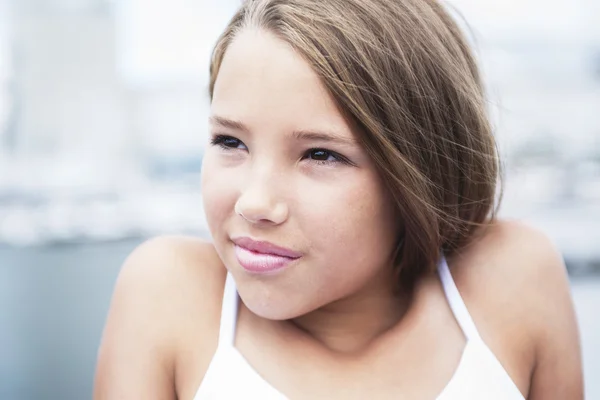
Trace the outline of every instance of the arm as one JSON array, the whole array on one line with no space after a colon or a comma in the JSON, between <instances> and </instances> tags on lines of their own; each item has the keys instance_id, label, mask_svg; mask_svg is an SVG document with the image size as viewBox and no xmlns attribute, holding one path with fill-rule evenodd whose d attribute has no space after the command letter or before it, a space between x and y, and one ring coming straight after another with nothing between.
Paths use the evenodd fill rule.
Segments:
<instances>
[{"instance_id":1,"label":"arm","mask_svg":"<svg viewBox=\"0 0 600 400\"><path fill-rule=\"evenodd\" d=\"M225 271L212 245L196 239L177 237L161 237L147 242L134 251L126 261L117 280L98 356L94 393L94 399L170 399L191 397L205 374L217 344L221 302L225 278Z\"/></svg>"},{"instance_id":2,"label":"arm","mask_svg":"<svg viewBox=\"0 0 600 400\"><path fill-rule=\"evenodd\" d=\"M94 391L94 399L176 399L173 374L174 366L174 345L169 328L169 307L164 300L170 295L168 285L164 284L165 276L161 264L173 261L162 246L152 241L144 244L134 251L126 261L117 280L99 351Z\"/></svg>"},{"instance_id":3,"label":"arm","mask_svg":"<svg viewBox=\"0 0 600 400\"><path fill-rule=\"evenodd\" d=\"M536 361L532 376L529 400L558 400L567 399L578 400L583 399L583 380L581 354L579 334L567 276L561 256L548 245L544 261L544 267L540 274L538 289L533 302L537 311L537 331Z\"/></svg>"},{"instance_id":4,"label":"arm","mask_svg":"<svg viewBox=\"0 0 600 400\"><path fill-rule=\"evenodd\" d=\"M547 236L538 230L516 221L497 221L486 229L458 259L459 268L454 271L457 284L475 319L484 339L519 388L529 400L579 400L583 398L582 368L578 329L572 302L567 274L561 256Z\"/></svg>"}]
</instances>

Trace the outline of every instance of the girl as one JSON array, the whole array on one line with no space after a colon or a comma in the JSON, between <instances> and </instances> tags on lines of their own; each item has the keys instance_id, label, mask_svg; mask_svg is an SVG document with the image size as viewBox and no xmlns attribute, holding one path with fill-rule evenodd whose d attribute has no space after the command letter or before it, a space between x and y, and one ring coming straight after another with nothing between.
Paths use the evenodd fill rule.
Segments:
<instances>
[{"instance_id":1,"label":"girl","mask_svg":"<svg viewBox=\"0 0 600 400\"><path fill-rule=\"evenodd\" d=\"M499 160L488 120L479 72L464 37L446 11L434 0L255 0L244 3L216 44L211 66L210 145L205 154L202 177L203 198L212 244L189 238L167 237L149 241L129 256L118 280L99 355L95 394L96 399L285 399L535 399L582 399L582 377L578 334L565 270L559 254L541 233L515 222L497 221L494 215Z\"/></svg>"}]
</instances>

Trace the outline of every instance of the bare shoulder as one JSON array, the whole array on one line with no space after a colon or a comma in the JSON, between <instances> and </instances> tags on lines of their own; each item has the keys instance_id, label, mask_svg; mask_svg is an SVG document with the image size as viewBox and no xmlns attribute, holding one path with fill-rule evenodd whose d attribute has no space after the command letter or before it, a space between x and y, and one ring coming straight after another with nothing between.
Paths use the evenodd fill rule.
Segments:
<instances>
[{"instance_id":1,"label":"bare shoulder","mask_svg":"<svg viewBox=\"0 0 600 400\"><path fill-rule=\"evenodd\" d=\"M135 249L125 262L117 280L99 352L95 386L95 398L177 398L179 379L184 379L178 368L190 361L186 358L192 356L201 371L203 364L208 365L217 340L220 315L220 307L226 272L211 244L194 238L169 236L151 239Z\"/></svg>"},{"instance_id":2,"label":"bare shoulder","mask_svg":"<svg viewBox=\"0 0 600 400\"><path fill-rule=\"evenodd\" d=\"M530 394L529 399L579 398L582 389L581 360L578 329L572 302L568 277L562 256L554 244L543 232L517 221L497 221L479 234L470 246L449 261L459 289L483 337L520 388Z\"/></svg>"},{"instance_id":3,"label":"bare shoulder","mask_svg":"<svg viewBox=\"0 0 600 400\"><path fill-rule=\"evenodd\" d=\"M518 221L497 221L479 233L470 245L450 260L453 274L466 301L471 300L475 309L478 304L500 306L500 311L512 315L528 316L526 320L519 321L518 325L523 326L525 321L535 322L535 317L546 311L553 310L553 304L567 301L570 297L568 278L562 256L553 243L543 232Z\"/></svg>"},{"instance_id":4,"label":"bare shoulder","mask_svg":"<svg viewBox=\"0 0 600 400\"><path fill-rule=\"evenodd\" d=\"M196 295L212 299L212 295L222 293L226 272L212 244L201 239L182 236L162 236L145 241L133 251L125 262L118 278L116 290L122 285L135 290L126 290L127 295L131 295L137 291L146 292L155 290L167 292L165 294L185 294L186 290L190 290ZM207 305L214 305L209 302L202 302Z\"/></svg>"},{"instance_id":5,"label":"bare shoulder","mask_svg":"<svg viewBox=\"0 0 600 400\"><path fill-rule=\"evenodd\" d=\"M553 243L543 232L518 221L498 221L478 232L472 243L451 259L454 271L458 274L458 280L464 280L472 284L480 283L488 289L496 288L505 291L525 285L531 290L520 294L520 296L533 296L546 289L551 283L566 282L567 275L561 255Z\"/></svg>"}]
</instances>

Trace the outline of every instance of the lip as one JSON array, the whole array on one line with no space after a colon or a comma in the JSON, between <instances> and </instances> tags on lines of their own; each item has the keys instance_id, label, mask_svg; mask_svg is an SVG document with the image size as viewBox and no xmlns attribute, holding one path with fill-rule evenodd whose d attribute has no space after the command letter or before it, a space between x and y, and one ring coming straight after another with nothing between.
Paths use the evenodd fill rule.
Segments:
<instances>
[{"instance_id":1,"label":"lip","mask_svg":"<svg viewBox=\"0 0 600 400\"><path fill-rule=\"evenodd\" d=\"M265 241L255 241L249 238L237 238L232 240L235 245L235 252L238 263L248 272L261 274L272 273L287 267L302 256L300 253Z\"/></svg>"},{"instance_id":2,"label":"lip","mask_svg":"<svg viewBox=\"0 0 600 400\"><path fill-rule=\"evenodd\" d=\"M242 237L238 238L232 239L233 243L240 247L241 247L252 252L266 255L270 255L289 258L295 259L300 257L303 255L300 253L274 244L266 241L256 241L251 239L247 237Z\"/></svg>"}]
</instances>

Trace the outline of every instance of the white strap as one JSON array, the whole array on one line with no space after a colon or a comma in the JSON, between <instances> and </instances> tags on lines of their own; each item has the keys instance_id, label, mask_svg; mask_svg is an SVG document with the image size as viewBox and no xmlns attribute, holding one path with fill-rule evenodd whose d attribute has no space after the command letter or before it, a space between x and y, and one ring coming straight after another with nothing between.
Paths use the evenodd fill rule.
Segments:
<instances>
[{"instance_id":1,"label":"white strap","mask_svg":"<svg viewBox=\"0 0 600 400\"><path fill-rule=\"evenodd\" d=\"M438 265L438 270L443 288L450 307L467 340L476 340L480 339L479 333L458 290L450 272L446 259L442 257Z\"/></svg>"},{"instance_id":2,"label":"white strap","mask_svg":"<svg viewBox=\"0 0 600 400\"><path fill-rule=\"evenodd\" d=\"M233 346L235 338L239 300L237 291L233 277L228 272L226 280L223 297L219 336L219 346Z\"/></svg>"}]
</instances>

